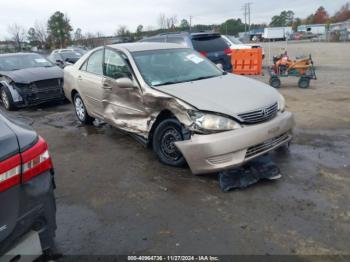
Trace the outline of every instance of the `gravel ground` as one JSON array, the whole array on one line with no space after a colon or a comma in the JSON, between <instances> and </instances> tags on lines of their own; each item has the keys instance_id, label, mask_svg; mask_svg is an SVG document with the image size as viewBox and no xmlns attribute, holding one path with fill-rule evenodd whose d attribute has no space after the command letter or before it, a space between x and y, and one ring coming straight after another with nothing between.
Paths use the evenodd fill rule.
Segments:
<instances>
[{"instance_id":1,"label":"gravel ground","mask_svg":"<svg viewBox=\"0 0 350 262\"><path fill-rule=\"evenodd\" d=\"M350 210L349 206L350 168L350 44L326 43L288 44L289 56L312 53L317 70L318 80L312 82L310 89L304 90L297 88L297 78L284 79L280 91L285 95L288 109L296 115L295 138L289 151L281 151L271 154L281 169L283 176L279 181L262 182L244 190L236 190L225 194L218 187L217 175L193 176L188 169L171 168L160 164L153 153L125 134L107 125L85 127L78 124L71 105L58 105L20 110L12 114L31 124L48 141L56 170L58 218L58 227L56 241L58 250L66 255L79 254L217 254L288 254L319 255L350 254ZM275 43L271 45L271 53L279 53L284 44ZM262 77L254 77L266 82L268 78L267 74ZM265 45L266 55L269 56L269 46Z\"/></svg>"}]
</instances>

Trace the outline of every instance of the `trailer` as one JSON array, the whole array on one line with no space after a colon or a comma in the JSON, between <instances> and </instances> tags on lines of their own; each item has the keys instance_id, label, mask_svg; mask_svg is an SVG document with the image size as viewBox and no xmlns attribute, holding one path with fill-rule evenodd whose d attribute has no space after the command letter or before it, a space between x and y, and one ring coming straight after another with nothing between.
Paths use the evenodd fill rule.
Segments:
<instances>
[{"instance_id":1,"label":"trailer","mask_svg":"<svg viewBox=\"0 0 350 262\"><path fill-rule=\"evenodd\" d=\"M262 35L263 39L269 41L274 40L272 41L280 40L284 40L289 38L289 37L293 32L292 27L270 27L264 29L264 33Z\"/></svg>"}]
</instances>

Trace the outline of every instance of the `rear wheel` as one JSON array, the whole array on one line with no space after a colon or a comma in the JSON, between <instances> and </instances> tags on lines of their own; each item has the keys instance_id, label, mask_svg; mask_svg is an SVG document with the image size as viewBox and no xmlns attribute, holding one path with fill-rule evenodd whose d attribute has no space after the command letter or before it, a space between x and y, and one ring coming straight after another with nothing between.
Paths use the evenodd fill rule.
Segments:
<instances>
[{"instance_id":1,"label":"rear wheel","mask_svg":"<svg viewBox=\"0 0 350 262\"><path fill-rule=\"evenodd\" d=\"M277 89L281 87L281 82L279 78L277 77L271 77L269 81L270 85L275 88Z\"/></svg>"},{"instance_id":2,"label":"rear wheel","mask_svg":"<svg viewBox=\"0 0 350 262\"><path fill-rule=\"evenodd\" d=\"M186 162L185 158L182 155L175 145L175 142L184 140L184 137L181 124L175 119L166 119L157 126L154 132L153 137L153 149L162 163L172 166L179 167L184 166Z\"/></svg>"},{"instance_id":3,"label":"rear wheel","mask_svg":"<svg viewBox=\"0 0 350 262\"><path fill-rule=\"evenodd\" d=\"M1 90L1 100L3 105L6 110L10 111L16 109L12 96L10 92L7 87L2 87Z\"/></svg>"},{"instance_id":4,"label":"rear wheel","mask_svg":"<svg viewBox=\"0 0 350 262\"><path fill-rule=\"evenodd\" d=\"M308 88L310 83L310 79L307 77L301 77L298 82L298 84L299 88L303 88L304 89Z\"/></svg>"},{"instance_id":5,"label":"rear wheel","mask_svg":"<svg viewBox=\"0 0 350 262\"><path fill-rule=\"evenodd\" d=\"M84 124L91 124L94 120L88 113L85 106L83 101L79 94L77 92L74 97L74 104L76 115L79 121Z\"/></svg>"}]
</instances>

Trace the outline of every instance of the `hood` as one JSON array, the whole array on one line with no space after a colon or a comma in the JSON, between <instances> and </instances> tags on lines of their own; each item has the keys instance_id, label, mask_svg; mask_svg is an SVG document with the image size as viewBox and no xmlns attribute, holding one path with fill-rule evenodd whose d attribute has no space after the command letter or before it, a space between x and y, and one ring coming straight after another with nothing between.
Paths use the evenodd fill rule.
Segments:
<instances>
[{"instance_id":1,"label":"hood","mask_svg":"<svg viewBox=\"0 0 350 262\"><path fill-rule=\"evenodd\" d=\"M14 82L19 83L28 84L32 82L49 79L56 78L63 78L63 70L56 66L51 66L53 67L44 67L28 68L19 70L11 71L0 71L0 75L6 76L13 80Z\"/></svg>"},{"instance_id":2,"label":"hood","mask_svg":"<svg viewBox=\"0 0 350 262\"><path fill-rule=\"evenodd\" d=\"M178 98L190 104L200 110L216 112L232 116L269 106L278 101L280 95L275 89L261 82L242 76L232 74L228 74L222 76L203 80L155 87L158 90Z\"/></svg>"}]
</instances>

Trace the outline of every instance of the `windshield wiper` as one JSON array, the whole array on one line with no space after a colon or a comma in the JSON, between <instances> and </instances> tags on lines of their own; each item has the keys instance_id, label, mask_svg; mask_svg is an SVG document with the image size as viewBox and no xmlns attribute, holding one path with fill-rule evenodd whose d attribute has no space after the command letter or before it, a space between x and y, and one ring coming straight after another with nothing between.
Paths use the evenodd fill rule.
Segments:
<instances>
[{"instance_id":1,"label":"windshield wiper","mask_svg":"<svg viewBox=\"0 0 350 262\"><path fill-rule=\"evenodd\" d=\"M189 80L188 82L201 80L206 79L217 77L219 76L215 75L213 76L204 76Z\"/></svg>"},{"instance_id":2,"label":"windshield wiper","mask_svg":"<svg viewBox=\"0 0 350 262\"><path fill-rule=\"evenodd\" d=\"M187 82L185 81L166 81L168 82L164 82L159 84L155 84L152 86L159 86L168 85L180 83Z\"/></svg>"}]
</instances>

